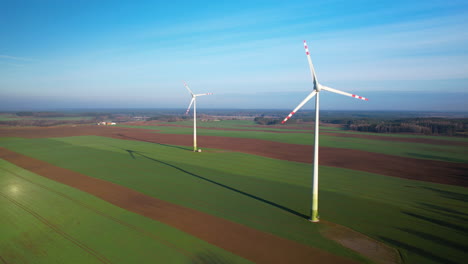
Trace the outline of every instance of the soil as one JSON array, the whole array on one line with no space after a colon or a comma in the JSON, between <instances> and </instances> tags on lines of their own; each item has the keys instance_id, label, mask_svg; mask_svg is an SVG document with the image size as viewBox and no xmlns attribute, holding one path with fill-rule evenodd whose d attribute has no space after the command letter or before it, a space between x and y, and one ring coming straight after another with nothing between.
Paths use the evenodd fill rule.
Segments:
<instances>
[{"instance_id":1,"label":"soil","mask_svg":"<svg viewBox=\"0 0 468 264\"><path fill-rule=\"evenodd\" d=\"M91 194L127 210L161 222L174 227L178 229L254 262L260 263L356 263L352 261L315 248L311 247L267 233L238 224L230 221L151 197L122 186L94 178L43 162L0 147L0 157L25 169L58 182L65 184Z\"/></svg>"},{"instance_id":2,"label":"soil","mask_svg":"<svg viewBox=\"0 0 468 264\"><path fill-rule=\"evenodd\" d=\"M247 227L230 221L144 195L128 188L73 172L11 151L0 147L0 157L35 173L89 193L125 209L167 224L257 263L305 263L313 261L319 263L353 263L351 261L317 249ZM321 165L371 172L384 175L468 187L468 164L407 158L355 150L320 147ZM48 138L87 135L94 135L129 140L135 140L163 144L192 146L192 135L154 134L155 130L100 126L59 126L42 128L32 127L0 128L0 137ZM312 163L313 146L290 144L253 139L232 138L209 136L198 136L199 146L227 151L237 151L279 159L299 162ZM357 232L335 224L323 221L329 228L322 234L374 260L378 263L400 263L399 255L394 250ZM360 137L384 140L450 145L450 141L431 139L395 138L380 136L356 135L337 133L328 133L338 137Z\"/></svg>"},{"instance_id":3,"label":"soil","mask_svg":"<svg viewBox=\"0 0 468 264\"><path fill-rule=\"evenodd\" d=\"M325 129L327 128L321 128L320 135L329 135L331 136L342 137L361 138L366 139L387 141L400 142L404 142L428 144L442 145L453 146L468 146L468 142L460 141L453 141L449 140L437 139L434 135L434 138L424 138L402 137L396 137L386 136L375 134L376 135L368 134L358 134L338 133L334 133L335 130ZM313 133L313 128L309 126L310 127L301 127L279 126L257 125L245 125L241 127L250 127L276 129L283 129L286 131L276 130L269 130L247 129L222 128L210 127L198 127L198 129L223 130L230 131L252 131L272 133ZM192 128L192 126L181 125L162 123L153 123L141 121L136 122L130 122L125 124L139 126L160 126L179 127ZM303 130L307 131L287 131L286 129Z\"/></svg>"},{"instance_id":4,"label":"soil","mask_svg":"<svg viewBox=\"0 0 468 264\"><path fill-rule=\"evenodd\" d=\"M426 144L440 145L455 146L464 146L468 147L468 142L464 141L454 141L438 139L434 138L435 139L423 138L400 137L394 137L378 135L363 135L355 134L337 133L326 132L324 133L320 133L320 135L324 134L339 137L346 137L361 138L375 140L377 140L399 142L419 143Z\"/></svg>"},{"instance_id":5,"label":"soil","mask_svg":"<svg viewBox=\"0 0 468 264\"><path fill-rule=\"evenodd\" d=\"M326 225L327 229L322 229L321 233L326 237L337 242L345 247L349 248L367 257L376 263L381 264L398 264L402 262L399 252L395 249L349 228L327 221L321 220L321 223Z\"/></svg>"},{"instance_id":6,"label":"soil","mask_svg":"<svg viewBox=\"0 0 468 264\"><path fill-rule=\"evenodd\" d=\"M259 132L280 133L303 133L305 132L297 131L287 131L269 130L249 129L243 129L229 128L209 127L197 127L198 130L203 129L215 130L232 131L250 131ZM170 124L163 124L145 123L144 121L141 121L137 122L133 122L125 123L125 125L136 126L148 126L157 127L159 126L174 127L193 128L193 126L184 125Z\"/></svg>"},{"instance_id":7,"label":"soil","mask_svg":"<svg viewBox=\"0 0 468 264\"><path fill-rule=\"evenodd\" d=\"M320 165L337 167L369 172L388 176L468 187L468 164L421 159L409 158L357 150L325 147L320 147ZM37 128L33 127L0 129L0 137L22 137L27 138L60 137L87 135L95 135L130 140L135 140L155 143L188 146L193 146L192 135L178 135L154 133L154 130L104 126L59 126L57 127ZM246 153L290 161L312 163L313 157L313 146L300 145L245 138L233 138L214 136L198 136L198 145L204 148L213 148ZM337 137L343 135L337 133Z\"/></svg>"}]
</instances>

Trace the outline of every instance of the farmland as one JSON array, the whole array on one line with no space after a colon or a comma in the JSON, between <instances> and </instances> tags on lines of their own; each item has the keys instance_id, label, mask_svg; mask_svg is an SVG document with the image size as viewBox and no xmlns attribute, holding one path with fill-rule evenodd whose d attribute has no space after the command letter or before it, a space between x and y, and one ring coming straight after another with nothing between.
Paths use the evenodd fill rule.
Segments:
<instances>
[{"instance_id":1,"label":"farmland","mask_svg":"<svg viewBox=\"0 0 468 264\"><path fill-rule=\"evenodd\" d=\"M240 263L250 263L236 256L168 226L122 209L105 202L93 196L62 184L57 183L1 160L1 181L2 189L0 201L3 213L1 220L1 256L5 263L46 263L67 262L71 259L77 263L111 263L118 262L125 263L146 262L152 259L168 259L175 263L186 263L192 259L198 264L197 258L201 260L203 256L224 259L232 259Z\"/></svg>"},{"instance_id":2,"label":"farmland","mask_svg":"<svg viewBox=\"0 0 468 264\"><path fill-rule=\"evenodd\" d=\"M2 186L2 208L6 208L7 217L2 219L0 232L7 235L1 240L0 255L7 264L17 259L27 262L38 257L44 263L58 262L69 257L77 260L118 263L147 262L153 259L176 263L236 263L261 262L225 241L212 240L192 227L180 226L159 215L145 217L135 209L136 204L124 205L105 199L105 189L90 189L86 186L71 188L67 179L48 180L47 170L19 168L5 151L11 151L68 171L127 188L149 197L198 212L221 221L226 221L303 246L332 263L334 255L338 260L371 263L376 259L346 248L331 236L335 224L346 227L397 250L395 261L401 258L402 263L462 263L468 245L465 238L468 231L466 203L468 195L467 184L468 160L465 154L468 140L460 138L400 135L396 136L343 131L335 127L324 127L320 142L323 153L320 169L320 211L322 222L313 225L306 220L309 214L310 198L312 142L313 135L303 126L271 127L255 126L252 121L201 122L199 131L202 153L190 152L191 133L190 122L150 123L130 124L112 128L96 126L4 129L0 131L0 147L5 148L0 165ZM373 157L392 159L394 168L405 163L405 168L391 170L376 162L369 162ZM351 166L357 158L365 161L362 166ZM50 228L56 232L39 239ZM219 234L230 234L225 230L218 230ZM38 250L29 249L37 243ZM103 235L96 239L96 231ZM257 248L253 242L249 247Z\"/></svg>"}]
</instances>

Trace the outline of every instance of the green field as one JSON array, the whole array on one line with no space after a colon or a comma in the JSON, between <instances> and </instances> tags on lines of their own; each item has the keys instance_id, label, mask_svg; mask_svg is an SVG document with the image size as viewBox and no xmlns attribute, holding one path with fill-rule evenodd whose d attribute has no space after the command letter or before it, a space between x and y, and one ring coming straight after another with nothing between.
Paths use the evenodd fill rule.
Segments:
<instances>
[{"instance_id":1,"label":"green field","mask_svg":"<svg viewBox=\"0 0 468 264\"><path fill-rule=\"evenodd\" d=\"M209 258L240 263L252 263L248 261L169 226L119 208L88 194L37 175L0 159L0 206L2 213L0 220L0 257L7 263L147 263L155 260L168 263L203 263L204 259Z\"/></svg>"},{"instance_id":2,"label":"green field","mask_svg":"<svg viewBox=\"0 0 468 264\"><path fill-rule=\"evenodd\" d=\"M314 124L293 124L293 123L282 125L276 125L282 128L275 128L275 126L270 128L267 126L258 127L258 124L251 120L222 120L218 121L197 122L197 127L210 128L225 128L261 130L274 131L297 131L307 133L312 133L314 128ZM468 142L468 138L441 136L416 135L410 134L378 133L362 132L347 130L341 127L333 127L326 124L321 124L320 127L321 131L327 132L338 133L365 135L375 135L389 137L421 138L428 139L432 139L454 141ZM193 120L185 120L187 121L169 122L160 122L160 124L176 125L193 126ZM298 127L304 128L305 127L310 130L298 129ZM124 122L121 126L125 126ZM145 126L140 127L145 129ZM147 125L146 128L150 128Z\"/></svg>"},{"instance_id":3,"label":"green field","mask_svg":"<svg viewBox=\"0 0 468 264\"><path fill-rule=\"evenodd\" d=\"M320 146L324 147L343 148L352 149L385 154L413 158L455 162L468 163L468 159L465 146L458 146L438 145L404 142L376 140L371 138L369 139L346 137L340 137L328 135L320 135ZM260 131L235 131L207 129L198 129L198 135L211 136L218 136L259 139L292 144L313 145L313 134L307 132L301 129L301 133L272 133ZM144 129L155 130L155 133L180 134L191 135L193 132L193 128L160 126L132 126L120 125L124 127L142 128ZM237 123L238 121L224 121L220 122L207 122L204 124L209 124L216 123L220 127L226 128L230 126L235 126L231 122ZM446 139L446 137L430 137L433 139ZM456 138L461 142L468 142L463 138ZM277 130L286 131L283 129L275 129Z\"/></svg>"},{"instance_id":4,"label":"green field","mask_svg":"<svg viewBox=\"0 0 468 264\"><path fill-rule=\"evenodd\" d=\"M3 138L0 142L1 146L55 165L128 187L151 196L237 222L241 224L364 262L368 261L355 253L321 236L324 226L311 224L304 218L309 214L311 166L307 164L284 161L240 153L206 149L203 153L195 154L185 147L113 139L94 136L40 139ZM357 171L320 166L320 210L322 219L344 225L398 249L405 263L462 263L468 244L465 238L468 230L468 212L466 208L468 193L466 188L389 177ZM437 153L444 159L453 158L445 153Z\"/></svg>"}]
</instances>

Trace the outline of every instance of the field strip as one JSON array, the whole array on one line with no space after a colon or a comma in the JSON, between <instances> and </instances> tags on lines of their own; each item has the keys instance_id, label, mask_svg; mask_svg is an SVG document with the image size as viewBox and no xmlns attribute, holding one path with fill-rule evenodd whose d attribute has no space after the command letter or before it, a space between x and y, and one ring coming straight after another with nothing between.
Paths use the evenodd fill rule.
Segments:
<instances>
[{"instance_id":1,"label":"field strip","mask_svg":"<svg viewBox=\"0 0 468 264\"><path fill-rule=\"evenodd\" d=\"M181 248L166 240L165 240L150 232L148 232L143 229L131 224L116 218L97 209L92 206L85 203L79 201L63 193L59 192L39 183L34 182L9 170L0 167L0 171L1 170L5 171L14 176L28 182L29 183L39 187L47 191L55 194L61 197L71 201L76 204L91 211L108 219L128 228L134 231L136 231L143 235L151 238L171 248L172 248L196 262L198 262L195 256Z\"/></svg>"},{"instance_id":2,"label":"field strip","mask_svg":"<svg viewBox=\"0 0 468 264\"><path fill-rule=\"evenodd\" d=\"M402 157L378 153L373 153L364 151L348 149L340 149L328 147L320 147L320 165L349 169L414 180L419 180L468 187L468 164ZM198 136L199 145L209 148L228 150L256 155L283 160L293 161L307 163L312 163L313 155L312 146L275 142L255 139L243 138L230 138L214 136ZM109 135L113 138L142 141L159 144L191 146L193 140L185 135L160 134L135 132L130 131Z\"/></svg>"},{"instance_id":3,"label":"field strip","mask_svg":"<svg viewBox=\"0 0 468 264\"><path fill-rule=\"evenodd\" d=\"M320 165L370 172L383 175L459 186L468 187L468 164L397 156L360 150L325 147L320 147ZM135 140L159 144L164 144L182 146L193 146L192 137L180 134L168 134L154 133L150 130L146 129L119 127L85 126L79 127L58 127L36 128L12 128L0 130L0 137L13 137L36 138L59 137L89 135L104 136L118 139ZM307 145L292 144L247 138L236 138L216 136L198 136L199 146L210 148L240 152L283 160L307 163L312 163L313 153L313 146Z\"/></svg>"},{"instance_id":4,"label":"field strip","mask_svg":"<svg viewBox=\"0 0 468 264\"><path fill-rule=\"evenodd\" d=\"M385 135L373 134L358 134L361 132L349 133L338 133L333 130L321 129L321 135L326 135L338 137L359 138L373 140L391 141L400 142L417 143L438 145L453 146L464 146L468 147L468 142L464 141L447 140L435 138L420 138L409 135L408 137L404 137L404 135L398 134L398 136ZM309 133L313 134L313 128L309 128L300 130L290 130L293 128L287 127L280 128L278 127L269 127L269 129L247 129L231 128L209 127L205 127L201 126L197 129L208 130L235 131L255 132L276 133ZM167 127L173 127L192 128L193 126L184 125L166 124L154 124L150 125L136 125L141 128L148 127L156 127L160 126ZM265 128L265 126L260 126L257 128ZM123 127L127 127L127 124L120 126ZM152 129L152 131L158 131L153 129ZM250 127L256 127L255 125Z\"/></svg>"},{"instance_id":5,"label":"field strip","mask_svg":"<svg viewBox=\"0 0 468 264\"><path fill-rule=\"evenodd\" d=\"M324 236L337 242L344 246L364 255L376 263L381 264L400 264L402 261L400 254L397 250L381 242L364 235L347 227L323 220L320 220L329 227L328 228L320 231Z\"/></svg>"},{"instance_id":6,"label":"field strip","mask_svg":"<svg viewBox=\"0 0 468 264\"><path fill-rule=\"evenodd\" d=\"M85 125L76 127L68 126L44 127L7 127L0 129L0 137L20 137L29 138L58 137L86 135L107 135L116 131L128 132L133 131L152 133L156 132L159 130L144 128L147 127L155 127L155 125L134 127L124 125L115 127L103 126L94 126ZM421 138L410 135L407 137L399 134L395 136L384 134L385 135L371 134L364 134L332 132L334 130L324 131L324 135L340 137L363 138L363 139L389 141L399 142L420 143L437 145L456 146L468 146L468 142L466 141L451 139L440 139L434 136L434 138ZM271 130L235 129L224 128L199 127L199 129L233 131L271 132L275 133L277 131ZM157 126L192 128L191 126L165 124ZM285 131L282 133L309 133L313 131ZM272 127L280 130L277 127Z\"/></svg>"},{"instance_id":7,"label":"field strip","mask_svg":"<svg viewBox=\"0 0 468 264\"><path fill-rule=\"evenodd\" d=\"M338 137L343 137L360 138L372 140L392 141L399 142L419 143L426 144L440 145L451 146L464 146L468 147L468 142L460 141L455 141L436 139L417 138L413 137L396 137L377 135L367 135L351 134L343 133L325 132L320 134L333 136Z\"/></svg>"},{"instance_id":8,"label":"field strip","mask_svg":"<svg viewBox=\"0 0 468 264\"><path fill-rule=\"evenodd\" d=\"M0 192L0 196L4 198L31 215L58 234L64 238L68 240L85 251L89 254L97 258L100 262L105 263L112 263L108 259L101 254L75 238L62 230L57 226L30 208L20 203L14 199Z\"/></svg>"},{"instance_id":9,"label":"field strip","mask_svg":"<svg viewBox=\"0 0 468 264\"><path fill-rule=\"evenodd\" d=\"M289 130L274 128L267 129L263 129L233 128L214 127L202 126L198 126L197 129L212 130L233 131L248 131L257 132L278 133L305 133L308 131L303 131ZM130 127L135 126L144 128L145 127L172 127L189 128L193 128L193 126L188 125L166 124L162 123L156 124L140 124L131 122L129 123L125 123L118 126L123 127ZM153 130L153 128L150 129Z\"/></svg>"},{"instance_id":10,"label":"field strip","mask_svg":"<svg viewBox=\"0 0 468 264\"><path fill-rule=\"evenodd\" d=\"M356 263L350 260L334 255L324 251L266 233L220 218L144 195L131 189L115 184L94 178L49 164L45 162L22 155L4 148L0 148L0 157L27 170L86 192L125 209L169 225L254 262L259 263L301 263L306 262L327 263Z\"/></svg>"}]
</instances>

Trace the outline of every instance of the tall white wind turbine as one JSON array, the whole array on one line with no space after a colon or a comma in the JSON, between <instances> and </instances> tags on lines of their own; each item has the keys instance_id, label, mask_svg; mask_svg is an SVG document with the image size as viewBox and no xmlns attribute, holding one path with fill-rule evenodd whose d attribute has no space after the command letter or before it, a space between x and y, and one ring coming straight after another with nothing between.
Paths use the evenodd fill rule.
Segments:
<instances>
[{"instance_id":1,"label":"tall white wind turbine","mask_svg":"<svg viewBox=\"0 0 468 264\"><path fill-rule=\"evenodd\" d=\"M337 90L323 85L318 82L312 62L306 41L304 39L304 46L308 61L312 78L313 86L313 91L291 112L282 122L283 124L290 118L306 103L312 98L316 95L315 104L315 123L314 146L314 163L313 170L312 193L312 198L311 213L310 222L319 222L318 205L318 175L319 143L319 93L323 90L343 95L352 97L363 100L368 101L368 99L357 95Z\"/></svg>"},{"instance_id":2,"label":"tall white wind turbine","mask_svg":"<svg viewBox=\"0 0 468 264\"><path fill-rule=\"evenodd\" d=\"M194 152L198 152L197 145L197 140L196 121L196 99L198 96L211 95L212 95L212 93L196 94L195 95L192 91L184 81L184 86L186 87L190 94L191 94L192 98L189 105L187 110L185 114L188 114L193 103L194 109L194 130L193 134Z\"/></svg>"}]
</instances>

